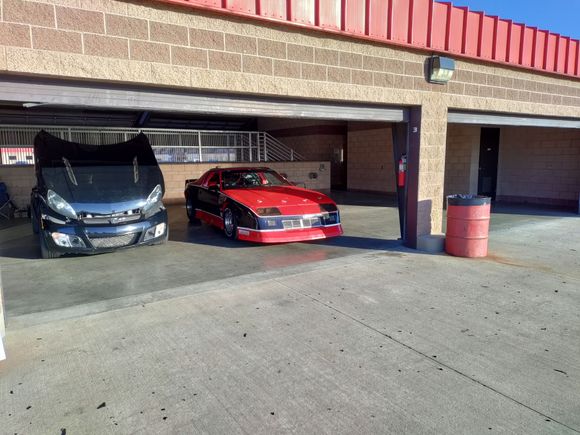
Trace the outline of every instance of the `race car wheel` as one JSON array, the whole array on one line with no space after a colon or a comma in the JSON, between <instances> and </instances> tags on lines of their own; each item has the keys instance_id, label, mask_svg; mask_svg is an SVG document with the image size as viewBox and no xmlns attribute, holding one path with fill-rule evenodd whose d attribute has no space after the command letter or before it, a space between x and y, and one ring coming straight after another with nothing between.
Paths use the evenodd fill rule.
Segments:
<instances>
[{"instance_id":1,"label":"race car wheel","mask_svg":"<svg viewBox=\"0 0 580 435\"><path fill-rule=\"evenodd\" d=\"M237 223L236 218L232 210L228 207L224 209L223 216L224 232L226 236L231 239L237 239Z\"/></svg>"}]
</instances>

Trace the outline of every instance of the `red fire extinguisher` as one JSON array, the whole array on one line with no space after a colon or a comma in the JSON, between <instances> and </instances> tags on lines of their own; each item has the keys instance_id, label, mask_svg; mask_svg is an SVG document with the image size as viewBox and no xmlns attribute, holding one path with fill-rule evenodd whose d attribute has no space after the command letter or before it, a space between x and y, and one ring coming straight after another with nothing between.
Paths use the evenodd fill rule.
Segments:
<instances>
[{"instance_id":1,"label":"red fire extinguisher","mask_svg":"<svg viewBox=\"0 0 580 435\"><path fill-rule=\"evenodd\" d=\"M401 157L398 164L398 172L397 183L398 187L404 187L405 185L406 180L407 162L407 157L404 153Z\"/></svg>"}]
</instances>

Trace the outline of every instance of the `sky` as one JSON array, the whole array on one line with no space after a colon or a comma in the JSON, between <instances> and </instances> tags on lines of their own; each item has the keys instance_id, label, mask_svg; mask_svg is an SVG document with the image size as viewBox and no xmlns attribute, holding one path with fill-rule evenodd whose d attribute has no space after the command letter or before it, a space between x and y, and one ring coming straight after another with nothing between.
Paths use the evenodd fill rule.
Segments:
<instances>
[{"instance_id":1,"label":"sky","mask_svg":"<svg viewBox=\"0 0 580 435\"><path fill-rule=\"evenodd\" d=\"M496 15L502 18L511 19L517 22L522 22L527 25L550 31L555 33L559 33L563 36L569 36L576 39L580 39L580 0L449 0L456 6L468 6L470 10L483 11L489 15Z\"/></svg>"}]
</instances>

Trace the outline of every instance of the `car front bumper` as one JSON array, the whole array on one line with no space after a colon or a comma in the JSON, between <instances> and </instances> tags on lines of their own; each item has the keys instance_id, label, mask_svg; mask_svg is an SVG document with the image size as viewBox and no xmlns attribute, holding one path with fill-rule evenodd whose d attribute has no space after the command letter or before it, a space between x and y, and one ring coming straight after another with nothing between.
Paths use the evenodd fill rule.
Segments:
<instances>
[{"instance_id":1,"label":"car front bumper","mask_svg":"<svg viewBox=\"0 0 580 435\"><path fill-rule=\"evenodd\" d=\"M49 250L63 254L95 254L114 251L142 245L149 245L159 243L167 237L168 225L167 211L163 208L150 217L129 224L115 225L87 225L79 222L69 223L57 223L47 219L42 221L41 235L45 240ZM52 233L59 233L71 236L76 236L82 240L85 246L66 247L58 245L53 239ZM147 231L163 223L165 224L165 231L156 237L145 240Z\"/></svg>"},{"instance_id":2,"label":"car front bumper","mask_svg":"<svg viewBox=\"0 0 580 435\"><path fill-rule=\"evenodd\" d=\"M238 239L241 240L259 243L283 243L318 240L343 235L341 223L332 225L298 229L270 230L260 230L245 228L238 228Z\"/></svg>"}]
</instances>

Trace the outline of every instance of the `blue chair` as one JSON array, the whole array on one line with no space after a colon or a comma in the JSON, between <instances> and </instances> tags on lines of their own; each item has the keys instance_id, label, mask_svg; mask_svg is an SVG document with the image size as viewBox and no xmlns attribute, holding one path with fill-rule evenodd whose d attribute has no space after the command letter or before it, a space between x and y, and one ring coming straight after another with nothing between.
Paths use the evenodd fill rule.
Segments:
<instances>
[{"instance_id":1,"label":"blue chair","mask_svg":"<svg viewBox=\"0 0 580 435\"><path fill-rule=\"evenodd\" d=\"M0 181L0 218L9 219L13 218L16 207L10 197L8 193L6 184Z\"/></svg>"}]
</instances>

